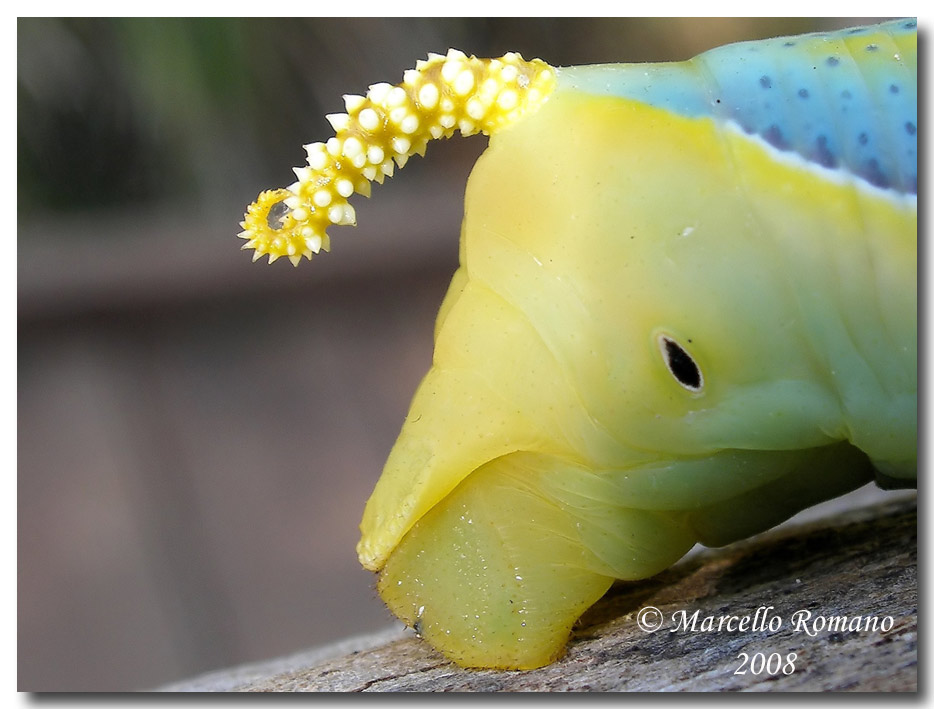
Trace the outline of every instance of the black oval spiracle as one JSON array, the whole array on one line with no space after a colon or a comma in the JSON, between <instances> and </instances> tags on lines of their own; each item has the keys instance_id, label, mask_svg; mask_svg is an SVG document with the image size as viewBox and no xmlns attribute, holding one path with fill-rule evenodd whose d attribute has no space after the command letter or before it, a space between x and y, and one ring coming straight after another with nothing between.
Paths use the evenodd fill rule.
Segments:
<instances>
[{"instance_id":1,"label":"black oval spiracle","mask_svg":"<svg viewBox=\"0 0 934 709\"><path fill-rule=\"evenodd\" d=\"M681 386L695 394L703 390L704 383L703 376L699 367L693 358L679 343L669 336L661 335L658 340L662 356L668 369Z\"/></svg>"}]
</instances>

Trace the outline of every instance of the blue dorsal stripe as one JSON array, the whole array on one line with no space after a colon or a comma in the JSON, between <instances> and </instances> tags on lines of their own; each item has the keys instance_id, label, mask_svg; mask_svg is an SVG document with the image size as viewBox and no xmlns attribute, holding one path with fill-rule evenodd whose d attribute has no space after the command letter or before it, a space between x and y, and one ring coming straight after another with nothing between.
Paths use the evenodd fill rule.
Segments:
<instances>
[{"instance_id":1,"label":"blue dorsal stripe","mask_svg":"<svg viewBox=\"0 0 934 709\"><path fill-rule=\"evenodd\" d=\"M601 65L559 69L559 90L569 89L628 98L690 117L708 116L737 124L747 133L759 136L780 150L793 151L805 159L830 169L843 168L879 188L917 194L917 95L916 50L904 51L905 39L916 33L916 21L909 19L837 31L732 44L705 52L688 61L673 63Z\"/></svg>"}]
</instances>

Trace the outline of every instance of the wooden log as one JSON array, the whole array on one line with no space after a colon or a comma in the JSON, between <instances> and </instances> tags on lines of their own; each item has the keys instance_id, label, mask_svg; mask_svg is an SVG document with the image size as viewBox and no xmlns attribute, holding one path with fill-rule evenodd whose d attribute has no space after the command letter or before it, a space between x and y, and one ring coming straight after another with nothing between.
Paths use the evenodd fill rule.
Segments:
<instances>
[{"instance_id":1,"label":"wooden log","mask_svg":"<svg viewBox=\"0 0 934 709\"><path fill-rule=\"evenodd\" d=\"M578 622L565 656L550 666L526 672L460 669L408 631L395 629L263 664L220 671L163 688L170 691L687 691L917 691L917 499L913 495L842 513L822 521L774 530L726 548L695 553L667 571L643 582L618 584ZM654 633L639 628L642 623L662 623Z\"/></svg>"}]
</instances>

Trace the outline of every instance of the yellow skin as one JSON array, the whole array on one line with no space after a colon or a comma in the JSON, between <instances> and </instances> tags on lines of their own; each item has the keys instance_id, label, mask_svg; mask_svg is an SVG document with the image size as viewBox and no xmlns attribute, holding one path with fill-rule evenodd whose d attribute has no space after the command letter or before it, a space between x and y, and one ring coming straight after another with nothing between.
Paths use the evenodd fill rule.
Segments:
<instances>
[{"instance_id":1,"label":"yellow skin","mask_svg":"<svg viewBox=\"0 0 934 709\"><path fill-rule=\"evenodd\" d=\"M739 131L725 131L709 117L689 118L627 99L563 90L548 65L510 55L500 60L517 95L496 104L504 85L491 62L455 55L423 62L404 84L423 136L461 128L494 133L468 184L458 268L437 319L434 361L418 392L361 522L360 561L379 574L379 593L395 614L456 663L475 667L534 668L559 656L575 620L618 579L646 578L673 563L696 542L717 546L762 530L815 503L871 481L875 470L910 480L916 473L916 284L916 211L914 204L822 175ZM349 118L337 118L339 144L308 149L311 166L289 190L263 194L243 222L249 247L296 262L326 244L324 226L348 221L343 187L316 205L315 195L344 176L348 138L374 139L356 126L364 104L353 98ZM456 82L466 69L478 88L489 78L487 109L466 116L473 89L457 94ZM686 352L700 376L686 385L669 365L666 340ZM369 162L345 176L359 193L365 180L392 173ZM384 147L400 134L387 108L378 122ZM437 109L421 109L417 99L426 83L438 87ZM291 210L277 229L269 225L268 210L283 198ZM438 123L444 97L455 119Z\"/></svg>"}]
</instances>

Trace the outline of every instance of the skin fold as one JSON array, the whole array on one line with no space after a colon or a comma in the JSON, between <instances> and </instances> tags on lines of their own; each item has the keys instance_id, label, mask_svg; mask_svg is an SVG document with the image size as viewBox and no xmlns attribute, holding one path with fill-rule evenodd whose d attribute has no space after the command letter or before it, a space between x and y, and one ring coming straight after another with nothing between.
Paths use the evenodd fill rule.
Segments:
<instances>
[{"instance_id":1,"label":"skin fold","mask_svg":"<svg viewBox=\"0 0 934 709\"><path fill-rule=\"evenodd\" d=\"M698 542L719 546L769 528L804 508L854 489L880 475L912 484L917 474L917 176L914 114L904 100L917 79L904 66L915 63L911 28L903 23L828 35L779 40L727 47L678 65L611 66L557 70L553 91L520 119L495 129L468 182L458 268L437 318L434 356L363 517L358 553L364 566L379 573L378 591L393 612L448 657L463 666L526 669L548 664L561 654L574 621L618 579L641 579L665 569ZM863 89L875 81L892 105L865 119L832 103L841 96L864 100L849 79L863 70ZM733 86L737 53L755 57L750 83ZM823 70L822 95L799 85L816 74L798 71L794 60ZM821 100L811 117L793 102ZM890 64L881 61L870 45L885 47Z\"/></svg>"}]
</instances>

